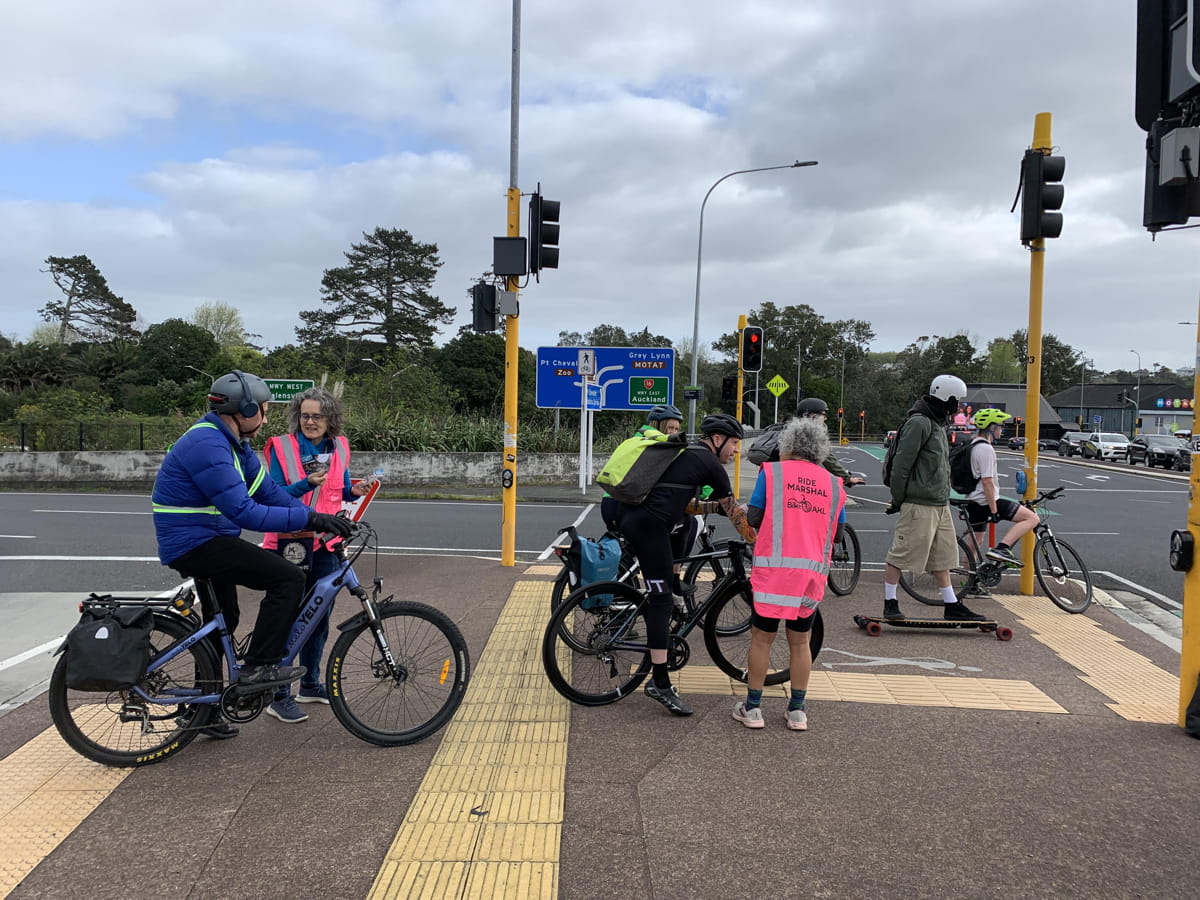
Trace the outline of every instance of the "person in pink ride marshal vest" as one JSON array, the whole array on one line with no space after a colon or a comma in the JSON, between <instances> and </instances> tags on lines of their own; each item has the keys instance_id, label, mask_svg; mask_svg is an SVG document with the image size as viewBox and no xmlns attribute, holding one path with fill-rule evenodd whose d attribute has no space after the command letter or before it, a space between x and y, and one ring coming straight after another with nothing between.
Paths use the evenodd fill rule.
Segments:
<instances>
[{"instance_id":1,"label":"person in pink ride marshal vest","mask_svg":"<svg viewBox=\"0 0 1200 900\"><path fill-rule=\"evenodd\" d=\"M758 528L751 579L753 602L746 699L735 706L732 716L749 729L764 728L761 700L772 645L781 620L785 623L789 652L791 695L785 721L789 730L808 730L805 701L812 664L809 640L814 615L826 588L835 531L846 498L841 480L821 465L832 451L825 422L814 418L797 418L790 421L779 437L780 462L763 464L749 503L749 521Z\"/></svg>"},{"instance_id":2,"label":"person in pink ride marshal vest","mask_svg":"<svg viewBox=\"0 0 1200 900\"><path fill-rule=\"evenodd\" d=\"M353 500L369 491L375 479L364 481L352 486L349 470L350 447L342 431L344 416L341 401L323 387L314 387L295 394L288 409L288 434L270 438L263 449L271 477L289 493L319 512L334 515L342 508L343 501ZM299 661L306 669L297 698L291 695L290 686L278 689L266 713L285 723L300 723L308 718L296 702L329 704L327 692L320 679L320 665L328 634L329 618L325 616L299 652ZM339 561L336 553L319 545L314 537L313 551L306 581L306 592L318 580L336 569ZM279 533L267 533L262 545L270 550L278 547Z\"/></svg>"}]
</instances>

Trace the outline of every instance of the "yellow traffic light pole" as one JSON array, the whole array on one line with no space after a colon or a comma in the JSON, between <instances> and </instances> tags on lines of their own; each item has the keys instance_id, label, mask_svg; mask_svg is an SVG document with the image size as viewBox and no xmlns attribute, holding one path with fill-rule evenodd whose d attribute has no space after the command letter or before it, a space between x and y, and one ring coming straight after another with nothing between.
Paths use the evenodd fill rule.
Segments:
<instances>
[{"instance_id":1,"label":"yellow traffic light pole","mask_svg":"<svg viewBox=\"0 0 1200 900\"><path fill-rule=\"evenodd\" d=\"M738 317L737 334L737 391L735 417L738 421L742 422L743 406L744 374L742 368L742 344L741 335L747 324L747 316L743 314ZM735 499L740 499L740 476L741 448L739 443L739 448L734 457L734 477L733 486ZM692 426L698 428L698 423ZM692 352L696 352L694 347Z\"/></svg>"},{"instance_id":2,"label":"yellow traffic light pole","mask_svg":"<svg viewBox=\"0 0 1200 900\"><path fill-rule=\"evenodd\" d=\"M1040 383L1042 342L1043 292L1045 253L1045 238L1038 238L1030 242L1030 265L1026 394L1025 427L1026 490L1024 496L1027 500L1036 497L1038 489L1037 467L1038 463L1038 449L1036 437L1040 432ZM1021 556L1023 567L1020 574L1020 592L1025 595L1032 595L1034 590L1033 539L1028 536L1022 539ZM1052 147L1051 136L1052 115L1044 111L1035 116L1032 149L1049 154ZM1025 185L1022 190L1030 190L1031 186Z\"/></svg>"},{"instance_id":3,"label":"yellow traffic light pole","mask_svg":"<svg viewBox=\"0 0 1200 900\"><path fill-rule=\"evenodd\" d=\"M1197 679L1200 674L1200 563L1194 561L1184 576L1184 605L1182 615L1182 628L1178 725L1184 727L1186 708L1197 688ZM1200 544L1200 453L1192 451L1187 520L1187 530L1191 538L1193 548ZM1193 396L1200 394L1200 365L1197 365ZM1200 364L1200 325L1198 325L1196 343L1196 359ZM1195 419L1200 417L1194 414L1193 431L1195 436ZM1196 321L1200 324L1200 314Z\"/></svg>"},{"instance_id":4,"label":"yellow traffic light pole","mask_svg":"<svg viewBox=\"0 0 1200 900\"><path fill-rule=\"evenodd\" d=\"M515 566L517 428L518 400L519 315L505 316L504 438L504 446L501 477L502 493L502 532L501 565ZM508 190L507 219L507 235L511 237L520 236L520 189L511 186ZM506 283L507 290L515 292L519 290L518 278L510 276Z\"/></svg>"}]
</instances>

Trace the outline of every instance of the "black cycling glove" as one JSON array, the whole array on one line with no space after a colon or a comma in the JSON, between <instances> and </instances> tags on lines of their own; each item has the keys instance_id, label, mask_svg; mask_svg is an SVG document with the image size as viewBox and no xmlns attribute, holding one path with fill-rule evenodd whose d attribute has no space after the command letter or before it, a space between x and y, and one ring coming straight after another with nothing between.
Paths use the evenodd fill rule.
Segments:
<instances>
[{"instance_id":1,"label":"black cycling glove","mask_svg":"<svg viewBox=\"0 0 1200 900\"><path fill-rule=\"evenodd\" d=\"M987 521L991 524L995 524L1002 521L1000 514L997 512L989 512Z\"/></svg>"},{"instance_id":2,"label":"black cycling glove","mask_svg":"<svg viewBox=\"0 0 1200 900\"><path fill-rule=\"evenodd\" d=\"M326 533L342 538L347 538L353 533L354 529L353 523L348 519L333 515L318 512L314 510L309 513L307 525L308 528L319 533Z\"/></svg>"}]
</instances>

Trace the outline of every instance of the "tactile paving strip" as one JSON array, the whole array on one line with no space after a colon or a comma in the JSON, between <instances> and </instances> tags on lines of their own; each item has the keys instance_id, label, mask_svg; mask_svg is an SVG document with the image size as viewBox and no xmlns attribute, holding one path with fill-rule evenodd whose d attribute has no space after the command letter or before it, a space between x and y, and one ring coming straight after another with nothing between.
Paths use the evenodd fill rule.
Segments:
<instances>
[{"instance_id":1,"label":"tactile paving strip","mask_svg":"<svg viewBox=\"0 0 1200 900\"><path fill-rule=\"evenodd\" d=\"M1019 618L1037 640L1047 646L1066 662L1082 672L1080 679L1114 701L1106 705L1121 717L1133 721L1174 724L1178 719L1179 677L1158 667L1148 659L1125 646L1123 641L1086 616L1069 614L1057 609L1046 598L997 597L998 602Z\"/></svg>"},{"instance_id":2,"label":"tactile paving strip","mask_svg":"<svg viewBox=\"0 0 1200 900\"><path fill-rule=\"evenodd\" d=\"M472 676L464 701L449 726L369 892L370 898L552 898L556 896L570 704L549 687L539 661L551 585L547 582L521 581L515 585Z\"/></svg>"},{"instance_id":3,"label":"tactile paving strip","mask_svg":"<svg viewBox=\"0 0 1200 900\"><path fill-rule=\"evenodd\" d=\"M1067 714L1067 710L1027 681L943 676L888 675L868 673L842 673L813 670L810 680L808 698L814 700L1035 712ZM744 696L745 685L731 679L716 667L690 665L674 675L681 693L711 694ZM785 684L765 689L765 695L789 696L790 685Z\"/></svg>"},{"instance_id":4,"label":"tactile paving strip","mask_svg":"<svg viewBox=\"0 0 1200 900\"><path fill-rule=\"evenodd\" d=\"M0 898L5 897L125 779L131 770L109 768L82 758L67 746L51 727L0 762Z\"/></svg>"},{"instance_id":5,"label":"tactile paving strip","mask_svg":"<svg viewBox=\"0 0 1200 900\"><path fill-rule=\"evenodd\" d=\"M522 574L526 576L557 576L563 569L562 563L555 563L553 564L537 564L528 566Z\"/></svg>"}]
</instances>

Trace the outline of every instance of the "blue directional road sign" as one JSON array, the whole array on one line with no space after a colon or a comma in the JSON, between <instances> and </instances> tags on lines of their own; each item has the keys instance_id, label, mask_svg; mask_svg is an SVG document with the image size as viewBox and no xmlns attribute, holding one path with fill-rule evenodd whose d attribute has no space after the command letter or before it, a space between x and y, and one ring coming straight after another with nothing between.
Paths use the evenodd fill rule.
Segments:
<instances>
[{"instance_id":1,"label":"blue directional road sign","mask_svg":"<svg viewBox=\"0 0 1200 900\"><path fill-rule=\"evenodd\" d=\"M579 373L580 349L590 349L595 351L596 376L591 380L600 390L600 409L647 410L655 405L673 402L675 353L673 348L598 347L594 348L562 347L539 347L537 352L536 405L540 408L560 408L581 409L583 378Z\"/></svg>"},{"instance_id":2,"label":"blue directional road sign","mask_svg":"<svg viewBox=\"0 0 1200 900\"><path fill-rule=\"evenodd\" d=\"M587 384L587 410L598 411L602 409L602 393L599 384Z\"/></svg>"}]
</instances>

